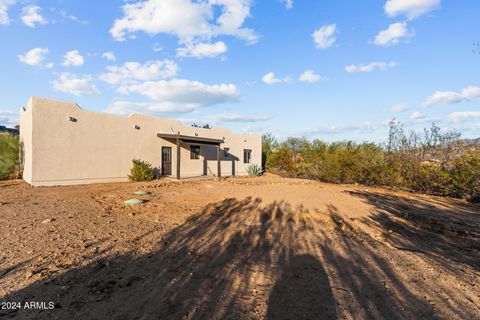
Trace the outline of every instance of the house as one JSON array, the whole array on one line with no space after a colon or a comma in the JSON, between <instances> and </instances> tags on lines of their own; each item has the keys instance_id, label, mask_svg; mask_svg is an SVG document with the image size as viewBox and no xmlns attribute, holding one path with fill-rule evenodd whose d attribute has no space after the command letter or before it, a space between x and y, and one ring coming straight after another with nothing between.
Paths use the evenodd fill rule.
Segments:
<instances>
[{"instance_id":1,"label":"house","mask_svg":"<svg viewBox=\"0 0 480 320\"><path fill-rule=\"evenodd\" d=\"M32 97L25 108L20 108L20 139L22 146L23 178L30 184L36 186L68 185L94 183L127 181L134 158L152 163L157 177L172 177L178 179L208 175L219 176L246 175L248 167L254 164L261 165L261 135L237 135L228 130L220 128L206 129L182 125L180 121L139 114L123 116L87 111L80 108L78 104L36 97Z\"/></svg>"}]
</instances>

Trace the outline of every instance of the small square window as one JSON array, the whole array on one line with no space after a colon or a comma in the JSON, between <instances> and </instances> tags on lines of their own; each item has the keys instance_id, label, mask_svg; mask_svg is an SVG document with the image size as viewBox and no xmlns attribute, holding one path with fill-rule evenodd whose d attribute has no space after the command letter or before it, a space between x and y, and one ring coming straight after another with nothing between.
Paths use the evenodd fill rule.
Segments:
<instances>
[{"instance_id":1,"label":"small square window","mask_svg":"<svg viewBox=\"0 0 480 320\"><path fill-rule=\"evenodd\" d=\"M200 146L192 146L194 145L190 146L190 159L200 159Z\"/></svg>"},{"instance_id":2,"label":"small square window","mask_svg":"<svg viewBox=\"0 0 480 320\"><path fill-rule=\"evenodd\" d=\"M244 163L249 164L247 163L251 163L251 154L252 150L248 149L244 149Z\"/></svg>"},{"instance_id":3,"label":"small square window","mask_svg":"<svg viewBox=\"0 0 480 320\"><path fill-rule=\"evenodd\" d=\"M223 151L224 151L223 154L224 158L228 158L230 155L229 150L231 149L227 148L224 148Z\"/></svg>"}]
</instances>

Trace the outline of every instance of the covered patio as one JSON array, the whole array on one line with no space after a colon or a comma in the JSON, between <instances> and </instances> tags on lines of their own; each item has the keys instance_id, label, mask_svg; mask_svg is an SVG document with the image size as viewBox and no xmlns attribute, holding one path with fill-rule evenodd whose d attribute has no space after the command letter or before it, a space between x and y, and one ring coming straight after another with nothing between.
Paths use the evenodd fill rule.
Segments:
<instances>
[{"instance_id":1,"label":"covered patio","mask_svg":"<svg viewBox=\"0 0 480 320\"><path fill-rule=\"evenodd\" d=\"M176 134L171 134L159 133L156 135L160 138L173 142L176 146L176 177L179 181L181 178L181 143L189 144L196 143L205 145L209 145L216 146L217 175L217 177L221 177L221 150L220 146L224 143L224 139L218 139L203 137L195 136L181 135L180 133Z\"/></svg>"}]
</instances>

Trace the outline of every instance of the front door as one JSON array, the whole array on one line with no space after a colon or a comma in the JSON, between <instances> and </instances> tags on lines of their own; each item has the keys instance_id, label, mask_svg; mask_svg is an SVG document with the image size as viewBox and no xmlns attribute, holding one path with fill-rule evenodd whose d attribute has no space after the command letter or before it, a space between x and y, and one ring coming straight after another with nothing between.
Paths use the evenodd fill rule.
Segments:
<instances>
[{"instance_id":1,"label":"front door","mask_svg":"<svg viewBox=\"0 0 480 320\"><path fill-rule=\"evenodd\" d=\"M171 147L162 147L162 174L163 176L167 176L172 174L172 158L171 153L172 155L172 151Z\"/></svg>"}]
</instances>

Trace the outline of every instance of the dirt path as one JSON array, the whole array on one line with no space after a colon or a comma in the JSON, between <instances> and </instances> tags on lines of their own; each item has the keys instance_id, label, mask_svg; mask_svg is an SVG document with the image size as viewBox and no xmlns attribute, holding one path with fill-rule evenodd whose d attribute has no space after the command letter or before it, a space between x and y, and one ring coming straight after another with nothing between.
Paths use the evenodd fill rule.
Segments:
<instances>
[{"instance_id":1,"label":"dirt path","mask_svg":"<svg viewBox=\"0 0 480 320\"><path fill-rule=\"evenodd\" d=\"M467 204L462 201L415 195L359 186L342 186L268 176L260 178L234 178L217 180L177 182L128 183L63 187L32 188L20 181L0 182L0 302L22 302L21 310L0 310L0 318L54 319L391 319L441 318L446 319L480 319L480 206ZM122 203L138 189L150 191L147 204L129 207ZM30 301L55 303L52 310L24 309L24 303Z\"/></svg>"}]
</instances>

